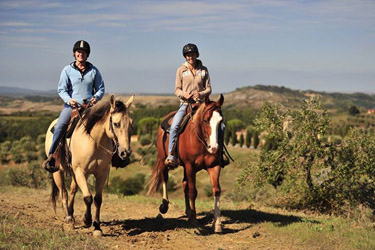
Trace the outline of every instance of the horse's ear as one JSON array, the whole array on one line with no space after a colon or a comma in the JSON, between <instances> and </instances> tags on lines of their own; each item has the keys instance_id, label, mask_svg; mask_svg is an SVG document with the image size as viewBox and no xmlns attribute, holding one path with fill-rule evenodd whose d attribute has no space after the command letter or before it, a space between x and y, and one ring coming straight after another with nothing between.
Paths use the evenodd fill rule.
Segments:
<instances>
[{"instance_id":1,"label":"horse's ear","mask_svg":"<svg viewBox=\"0 0 375 250\"><path fill-rule=\"evenodd\" d=\"M220 97L218 101L217 102L219 106L223 106L222 105L224 101L224 96L221 94L220 93Z\"/></svg>"},{"instance_id":2,"label":"horse's ear","mask_svg":"<svg viewBox=\"0 0 375 250\"><path fill-rule=\"evenodd\" d=\"M111 109L114 110L115 108L115 99L114 95L111 95L110 100Z\"/></svg>"},{"instance_id":3,"label":"horse's ear","mask_svg":"<svg viewBox=\"0 0 375 250\"><path fill-rule=\"evenodd\" d=\"M134 98L134 95L132 95L127 101L125 105L126 105L127 109L130 107L133 102Z\"/></svg>"},{"instance_id":4,"label":"horse's ear","mask_svg":"<svg viewBox=\"0 0 375 250\"><path fill-rule=\"evenodd\" d=\"M208 95L206 95L205 98L205 103L206 105L210 104L210 100Z\"/></svg>"}]
</instances>

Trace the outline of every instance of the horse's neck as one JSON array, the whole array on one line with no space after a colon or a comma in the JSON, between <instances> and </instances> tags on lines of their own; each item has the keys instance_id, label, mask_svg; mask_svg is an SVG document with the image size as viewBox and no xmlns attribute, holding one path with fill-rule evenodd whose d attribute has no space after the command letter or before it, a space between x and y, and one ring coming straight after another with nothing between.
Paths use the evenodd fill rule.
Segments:
<instances>
[{"instance_id":1,"label":"horse's neck","mask_svg":"<svg viewBox=\"0 0 375 250\"><path fill-rule=\"evenodd\" d=\"M203 133L201 127L202 122L202 118L200 113L198 110L197 113L194 115L192 121L191 119L190 127L193 133L194 133L198 136L202 136ZM194 138L197 139L198 141L198 138Z\"/></svg>"},{"instance_id":2,"label":"horse's neck","mask_svg":"<svg viewBox=\"0 0 375 250\"><path fill-rule=\"evenodd\" d=\"M102 142L104 140L109 140L109 138L106 131L106 126L108 123L107 121L103 123L97 123L92 129L90 134L93 139L98 142Z\"/></svg>"}]
</instances>

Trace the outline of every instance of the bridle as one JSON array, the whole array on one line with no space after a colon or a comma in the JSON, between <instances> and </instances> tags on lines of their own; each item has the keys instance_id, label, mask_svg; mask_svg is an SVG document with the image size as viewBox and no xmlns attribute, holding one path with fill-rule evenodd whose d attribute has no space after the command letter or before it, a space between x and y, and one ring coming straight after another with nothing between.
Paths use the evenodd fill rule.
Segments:
<instances>
[{"instance_id":1,"label":"bridle","mask_svg":"<svg viewBox=\"0 0 375 250\"><path fill-rule=\"evenodd\" d=\"M203 145L208 152L209 148L207 144L207 137L203 130L202 133L203 131L203 141L202 139L198 134L195 128L195 126L193 126L193 129L192 129L197 138ZM216 111L215 107L210 107L212 108L209 108L203 112L202 117L204 117L205 113L212 109L214 113L214 111ZM218 131L217 132L218 134Z\"/></svg>"},{"instance_id":2,"label":"bridle","mask_svg":"<svg viewBox=\"0 0 375 250\"><path fill-rule=\"evenodd\" d=\"M111 151L106 148L96 141L91 135L92 134L88 134L91 139L100 147L105 151L113 156L117 151L119 146L119 143L118 138L113 128L112 118L112 114L115 112L110 112L109 125L109 129L114 136L114 137L112 140L115 147L115 150ZM78 105L75 106L76 109L80 118L80 120L82 120L82 116L80 111L83 107L85 109L90 107L94 105L93 104L89 104L86 106L78 104ZM83 127L84 126L86 125L82 123Z\"/></svg>"},{"instance_id":3,"label":"bridle","mask_svg":"<svg viewBox=\"0 0 375 250\"><path fill-rule=\"evenodd\" d=\"M119 147L119 143L118 138L114 130L113 125L112 118L112 114L115 112L111 112L110 114L109 123L109 129L114 136L114 138L112 140L114 144L115 148L112 153L113 156L117 151Z\"/></svg>"}]
</instances>

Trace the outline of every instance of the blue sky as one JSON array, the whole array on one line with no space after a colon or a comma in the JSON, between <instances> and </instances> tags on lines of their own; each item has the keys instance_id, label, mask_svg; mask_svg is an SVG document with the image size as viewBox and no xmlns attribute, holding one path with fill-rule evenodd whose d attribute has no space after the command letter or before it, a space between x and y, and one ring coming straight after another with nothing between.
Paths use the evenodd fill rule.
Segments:
<instances>
[{"instance_id":1,"label":"blue sky","mask_svg":"<svg viewBox=\"0 0 375 250\"><path fill-rule=\"evenodd\" d=\"M184 44L197 43L201 54L200 58L209 69L214 93L225 93L240 87L259 84L285 86L293 89L347 92L358 92L375 93L375 0L268 0L227 1L213 0L205 1L137 0L82 1L26 0L0 0L0 86L8 86L44 90L56 89L59 76L63 67L73 61L72 48L75 41L83 39L90 43L92 51L89 59L102 73L108 93L173 93L176 69L184 62L181 51Z\"/></svg>"}]
</instances>

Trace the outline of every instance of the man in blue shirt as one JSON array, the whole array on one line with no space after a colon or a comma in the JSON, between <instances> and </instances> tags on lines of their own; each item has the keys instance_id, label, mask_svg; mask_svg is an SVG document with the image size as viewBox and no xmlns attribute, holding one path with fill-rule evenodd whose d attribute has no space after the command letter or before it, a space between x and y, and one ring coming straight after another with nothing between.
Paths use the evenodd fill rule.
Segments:
<instances>
[{"instance_id":1,"label":"man in blue shirt","mask_svg":"<svg viewBox=\"0 0 375 250\"><path fill-rule=\"evenodd\" d=\"M48 171L52 173L59 170L59 166L55 166L55 161L53 155L61 139L66 132L70 120L72 108L75 108L77 104L83 104L85 100L89 100L90 104L94 104L103 97L105 90L104 83L101 75L98 69L86 60L88 59L90 52L90 46L86 41L80 40L74 44L73 50L75 61L63 69L61 73L58 85L58 93L64 102L64 107L61 112L54 130L53 140L52 143L47 160L44 162L43 167Z\"/></svg>"}]
</instances>

